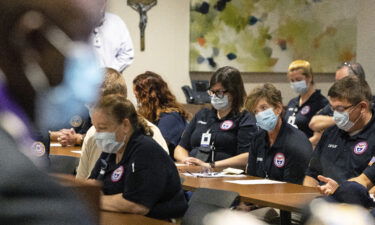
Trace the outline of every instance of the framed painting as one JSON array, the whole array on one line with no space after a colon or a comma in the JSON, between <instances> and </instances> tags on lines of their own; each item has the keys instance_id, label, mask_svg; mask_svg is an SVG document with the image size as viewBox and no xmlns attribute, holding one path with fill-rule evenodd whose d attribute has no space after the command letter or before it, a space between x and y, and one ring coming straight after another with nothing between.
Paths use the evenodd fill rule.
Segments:
<instances>
[{"instance_id":1,"label":"framed painting","mask_svg":"<svg viewBox=\"0 0 375 225\"><path fill-rule=\"evenodd\" d=\"M345 0L207 0L191 0L190 23L190 71L213 71L222 66L228 65L235 67L244 72L285 72L290 62L296 59L308 60L316 72L334 72L339 64L345 61L355 61L356 53L357 27L356 16L357 12L356 1Z\"/></svg>"}]
</instances>

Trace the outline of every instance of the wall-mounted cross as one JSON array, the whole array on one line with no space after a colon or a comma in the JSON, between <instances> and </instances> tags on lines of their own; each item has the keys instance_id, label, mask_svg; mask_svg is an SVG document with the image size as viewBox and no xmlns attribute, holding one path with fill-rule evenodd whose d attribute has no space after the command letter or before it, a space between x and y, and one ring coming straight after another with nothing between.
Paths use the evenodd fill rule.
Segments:
<instances>
[{"instance_id":1,"label":"wall-mounted cross","mask_svg":"<svg viewBox=\"0 0 375 225\"><path fill-rule=\"evenodd\" d=\"M128 5L139 13L140 17L139 27L140 31L141 45L141 51L144 51L145 47L145 30L147 23L147 11L157 4L157 0L128 0L127 3Z\"/></svg>"}]
</instances>

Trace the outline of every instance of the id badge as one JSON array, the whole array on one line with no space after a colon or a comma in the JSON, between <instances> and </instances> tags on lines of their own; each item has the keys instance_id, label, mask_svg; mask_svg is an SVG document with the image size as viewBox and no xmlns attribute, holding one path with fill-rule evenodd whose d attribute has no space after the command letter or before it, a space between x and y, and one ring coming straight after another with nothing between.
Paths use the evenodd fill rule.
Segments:
<instances>
[{"instance_id":1,"label":"id badge","mask_svg":"<svg viewBox=\"0 0 375 225\"><path fill-rule=\"evenodd\" d=\"M201 146L205 146L206 147L210 145L211 133L210 133L206 132L208 133L203 133L202 135L201 142Z\"/></svg>"}]
</instances>

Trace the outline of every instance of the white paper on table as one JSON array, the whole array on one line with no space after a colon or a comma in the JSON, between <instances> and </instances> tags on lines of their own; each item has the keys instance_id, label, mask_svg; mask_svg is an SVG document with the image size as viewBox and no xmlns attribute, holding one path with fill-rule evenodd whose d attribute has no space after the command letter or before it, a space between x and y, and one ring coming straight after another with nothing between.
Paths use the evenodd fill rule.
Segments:
<instances>
[{"instance_id":1,"label":"white paper on table","mask_svg":"<svg viewBox=\"0 0 375 225\"><path fill-rule=\"evenodd\" d=\"M82 150L73 150L70 152L81 154L82 156Z\"/></svg>"},{"instance_id":2,"label":"white paper on table","mask_svg":"<svg viewBox=\"0 0 375 225\"><path fill-rule=\"evenodd\" d=\"M59 143L50 143L50 146L53 147L61 147L63 146Z\"/></svg>"},{"instance_id":3,"label":"white paper on table","mask_svg":"<svg viewBox=\"0 0 375 225\"><path fill-rule=\"evenodd\" d=\"M227 180L223 182L226 182L238 184L245 185L264 184L271 184L286 183L284 182L278 181L266 179L256 179L254 180Z\"/></svg>"},{"instance_id":4,"label":"white paper on table","mask_svg":"<svg viewBox=\"0 0 375 225\"><path fill-rule=\"evenodd\" d=\"M183 175L188 176L198 177L207 178L212 178L231 177L235 178L246 177L246 175L240 174L241 175L236 175L226 174L219 172L215 172L211 173L183 173Z\"/></svg>"}]
</instances>

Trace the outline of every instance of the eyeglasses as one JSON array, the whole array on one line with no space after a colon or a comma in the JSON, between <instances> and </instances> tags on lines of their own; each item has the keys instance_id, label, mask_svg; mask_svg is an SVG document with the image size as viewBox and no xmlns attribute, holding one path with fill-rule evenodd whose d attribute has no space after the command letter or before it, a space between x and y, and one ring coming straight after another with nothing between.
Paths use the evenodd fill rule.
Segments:
<instances>
[{"instance_id":1,"label":"eyeglasses","mask_svg":"<svg viewBox=\"0 0 375 225\"><path fill-rule=\"evenodd\" d=\"M348 106L340 106L334 107L330 106L332 111L343 112L352 107L356 105L350 105Z\"/></svg>"},{"instance_id":2,"label":"eyeglasses","mask_svg":"<svg viewBox=\"0 0 375 225\"><path fill-rule=\"evenodd\" d=\"M209 90L207 92L209 96L213 97L214 95L219 98L223 98L225 93L229 92L226 90L219 90L215 91Z\"/></svg>"},{"instance_id":3,"label":"eyeglasses","mask_svg":"<svg viewBox=\"0 0 375 225\"><path fill-rule=\"evenodd\" d=\"M342 65L342 66L346 66L347 67L356 75L358 75L356 71L355 71L350 62L344 62Z\"/></svg>"}]
</instances>

